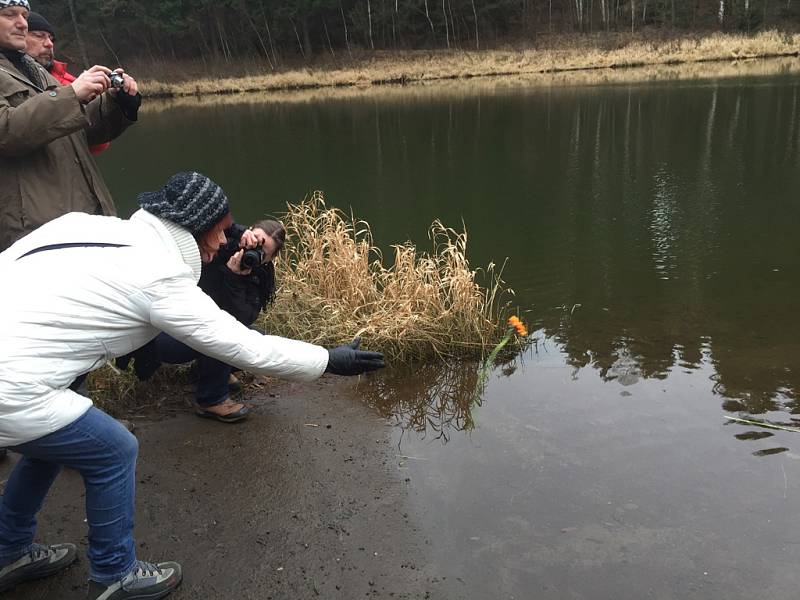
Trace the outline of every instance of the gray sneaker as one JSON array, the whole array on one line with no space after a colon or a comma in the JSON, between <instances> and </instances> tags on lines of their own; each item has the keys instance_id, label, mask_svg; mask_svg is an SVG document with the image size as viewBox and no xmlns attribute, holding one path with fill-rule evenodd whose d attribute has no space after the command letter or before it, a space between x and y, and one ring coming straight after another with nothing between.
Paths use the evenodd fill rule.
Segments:
<instances>
[{"instance_id":1,"label":"gray sneaker","mask_svg":"<svg viewBox=\"0 0 800 600\"><path fill-rule=\"evenodd\" d=\"M75 561L77 554L75 545L69 544L42 545L38 544L33 544L28 552L12 563L0 568L0 592L7 591L22 582L50 576L64 569Z\"/></svg>"},{"instance_id":2,"label":"gray sneaker","mask_svg":"<svg viewBox=\"0 0 800 600\"><path fill-rule=\"evenodd\" d=\"M156 600L162 598L170 593L181 583L182 573L180 565L174 562L168 562L153 564L138 560L132 571L122 579L110 585L101 584L90 580L88 589L87 600Z\"/></svg>"}]
</instances>

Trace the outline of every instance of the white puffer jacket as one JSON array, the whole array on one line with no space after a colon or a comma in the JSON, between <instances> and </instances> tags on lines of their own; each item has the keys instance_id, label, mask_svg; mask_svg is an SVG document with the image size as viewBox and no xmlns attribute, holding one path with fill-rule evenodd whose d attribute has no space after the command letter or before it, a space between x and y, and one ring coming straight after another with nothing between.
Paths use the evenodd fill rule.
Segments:
<instances>
[{"instance_id":1,"label":"white puffer jacket","mask_svg":"<svg viewBox=\"0 0 800 600\"><path fill-rule=\"evenodd\" d=\"M260 334L247 328L221 309L197 286L201 267L198 247L188 230L140 210L129 220L72 213L49 222L0 253L0 281L4 282L0 299L0 447L8 447L36 439L72 423L92 406L90 400L67 389L75 378L141 346L163 331L208 356L256 373L306 382L320 376L326 368L329 353L324 348L304 342ZM30 252L53 244L77 244L73 247ZM116 247L82 246L86 243L120 245Z\"/></svg>"}]
</instances>

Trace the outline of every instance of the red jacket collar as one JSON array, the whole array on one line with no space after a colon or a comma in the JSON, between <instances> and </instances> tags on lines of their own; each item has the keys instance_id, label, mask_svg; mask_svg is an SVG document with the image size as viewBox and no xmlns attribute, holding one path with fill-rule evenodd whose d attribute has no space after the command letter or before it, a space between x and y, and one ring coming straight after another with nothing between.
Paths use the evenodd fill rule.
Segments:
<instances>
[{"instance_id":1,"label":"red jacket collar","mask_svg":"<svg viewBox=\"0 0 800 600\"><path fill-rule=\"evenodd\" d=\"M54 60L50 71L51 75L59 81L63 85L69 84L75 80L74 76L67 72L67 63Z\"/></svg>"}]
</instances>

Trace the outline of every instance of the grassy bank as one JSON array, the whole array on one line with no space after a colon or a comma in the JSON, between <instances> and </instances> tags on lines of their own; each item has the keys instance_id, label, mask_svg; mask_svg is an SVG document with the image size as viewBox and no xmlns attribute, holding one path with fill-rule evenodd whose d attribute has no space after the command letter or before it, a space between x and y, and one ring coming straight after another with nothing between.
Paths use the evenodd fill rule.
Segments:
<instances>
[{"instance_id":1,"label":"grassy bank","mask_svg":"<svg viewBox=\"0 0 800 600\"><path fill-rule=\"evenodd\" d=\"M172 97L329 88L361 88L389 84L423 82L507 75L524 75L590 71L604 71L651 65L678 65L800 55L800 34L768 31L752 35L712 33L704 35L674 36L658 33L541 36L526 48L476 51L452 50L362 53L347 57L321 59L314 63L283 71L269 71L266 64L247 63L228 68L217 67L232 76L210 76L207 69L198 65L182 65L177 74L140 65L139 72L152 73L152 80L140 76L142 91L149 97Z\"/></svg>"}]
</instances>

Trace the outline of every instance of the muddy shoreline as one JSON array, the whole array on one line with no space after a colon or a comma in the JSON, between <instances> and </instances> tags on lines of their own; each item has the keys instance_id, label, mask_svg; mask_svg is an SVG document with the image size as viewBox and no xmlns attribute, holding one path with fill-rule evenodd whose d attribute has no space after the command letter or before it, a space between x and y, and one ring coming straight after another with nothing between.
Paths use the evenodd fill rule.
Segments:
<instances>
[{"instance_id":1,"label":"muddy shoreline","mask_svg":"<svg viewBox=\"0 0 800 600\"><path fill-rule=\"evenodd\" d=\"M248 398L255 410L250 419L238 425L225 425L198 419L187 411L162 419L137 420L136 434L139 440L136 529L137 557L144 560L177 560L185 570L183 586L169 598L231 598L268 600L315 598L444 598L447 582L436 573L427 557L428 539L407 507L410 480L397 466L389 423L366 407L355 395L356 381L327 377L313 384L277 383L256 397ZM37 542L79 542L79 561L64 573L38 582L23 584L3 597L9 600L65 600L84 598L87 571L82 481L76 472L66 471L59 476L41 512ZM0 466L0 476L4 483L16 459L13 455Z\"/></svg>"}]
</instances>

